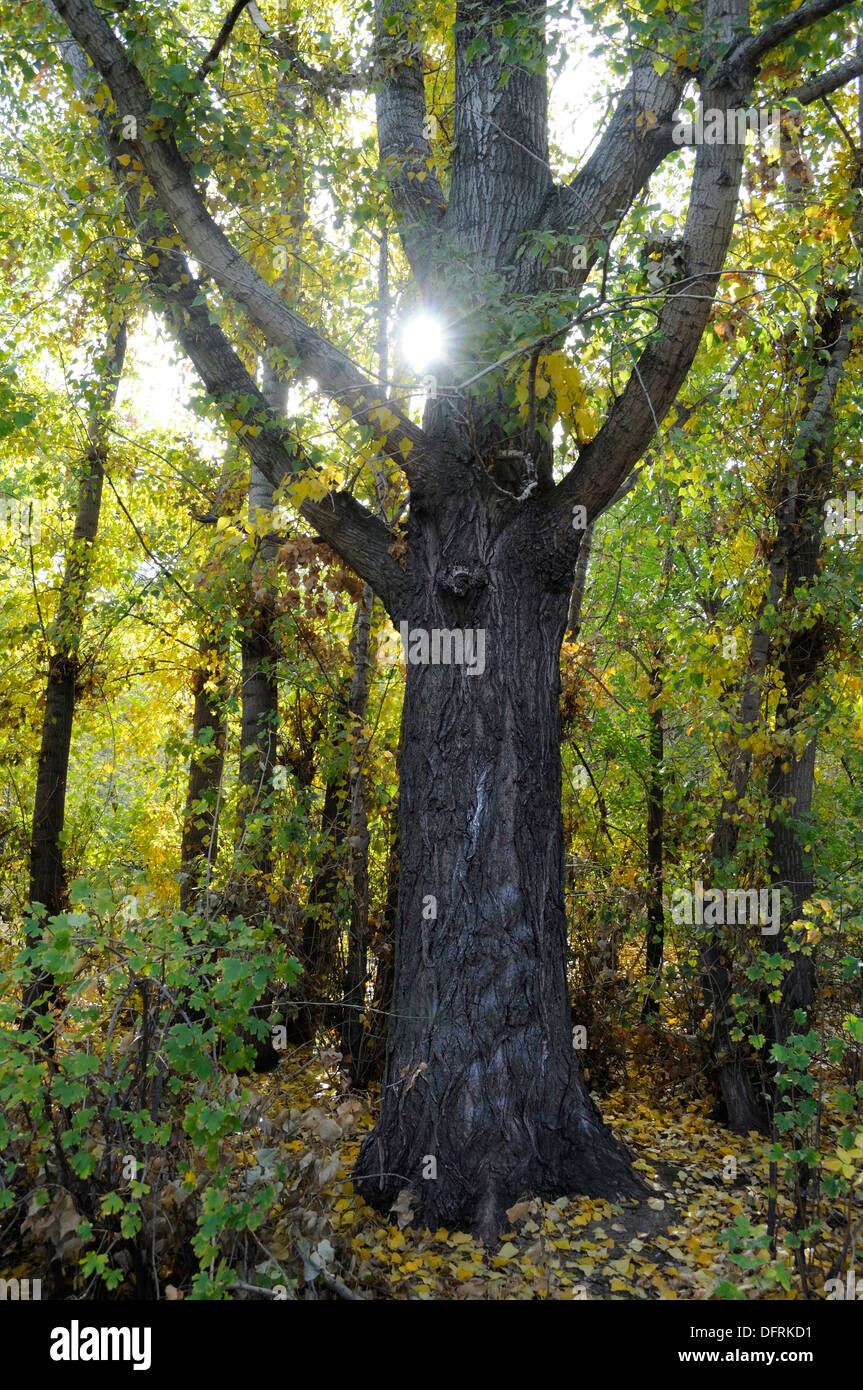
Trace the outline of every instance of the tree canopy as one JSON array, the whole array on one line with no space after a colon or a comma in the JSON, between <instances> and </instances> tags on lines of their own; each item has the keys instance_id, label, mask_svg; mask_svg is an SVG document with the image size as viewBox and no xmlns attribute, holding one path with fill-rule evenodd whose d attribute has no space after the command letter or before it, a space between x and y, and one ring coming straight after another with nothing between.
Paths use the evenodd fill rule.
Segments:
<instances>
[{"instance_id":1,"label":"tree canopy","mask_svg":"<svg viewBox=\"0 0 863 1390\"><path fill-rule=\"evenodd\" d=\"M862 6L835 0L559 4L559 0L312 0L311 4L28 0L0 6L0 467L2 471L0 739L0 1143L7 1277L50 1277L54 1297L228 1298L832 1298L853 1273L863 1134L860 813L863 806L861 313Z\"/></svg>"}]
</instances>

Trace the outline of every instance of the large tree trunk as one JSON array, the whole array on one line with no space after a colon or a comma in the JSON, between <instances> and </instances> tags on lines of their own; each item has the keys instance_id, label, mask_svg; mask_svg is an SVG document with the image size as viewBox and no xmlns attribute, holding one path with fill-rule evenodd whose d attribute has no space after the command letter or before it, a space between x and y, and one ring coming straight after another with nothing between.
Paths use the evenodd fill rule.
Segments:
<instances>
[{"instance_id":1,"label":"large tree trunk","mask_svg":"<svg viewBox=\"0 0 863 1390\"><path fill-rule=\"evenodd\" d=\"M471 675L466 665L411 665L408 651L400 793L400 886L396 946L396 982L380 1121L361 1149L355 1174L367 1201L386 1211L402 1187L411 1187L420 1204L422 1224L470 1227L491 1238L500 1228L506 1208L524 1194L636 1192L638 1187L625 1154L605 1128L580 1079L571 1039L566 980L558 665L572 571L553 590L537 578L521 524L493 535L490 516L460 497L449 510L449 531L412 527L411 544L418 548L414 570L430 576L423 590L408 594L402 617L412 628L485 630L485 670ZM463 567L440 571L440 559L460 554L474 559L466 593Z\"/></svg>"},{"instance_id":2,"label":"large tree trunk","mask_svg":"<svg viewBox=\"0 0 863 1390\"><path fill-rule=\"evenodd\" d=\"M349 769L349 795L350 815L349 830L351 902L343 994L344 1010L341 1031L342 1051L351 1081L360 1085L363 1073L363 1053L367 1030L363 1017L366 991L368 955L369 880L368 867L369 841L365 769L368 741L361 736L368 705L370 671L370 627L374 596L370 586L365 585L362 599L358 605L352 644L354 667L349 705L354 732Z\"/></svg>"}]
</instances>

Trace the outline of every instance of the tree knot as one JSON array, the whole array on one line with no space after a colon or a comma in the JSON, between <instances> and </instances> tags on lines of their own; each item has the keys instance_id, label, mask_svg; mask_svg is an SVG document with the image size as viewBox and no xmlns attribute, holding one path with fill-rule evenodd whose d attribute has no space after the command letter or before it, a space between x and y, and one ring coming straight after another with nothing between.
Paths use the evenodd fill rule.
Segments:
<instances>
[{"instance_id":1,"label":"tree knot","mask_svg":"<svg viewBox=\"0 0 863 1390\"><path fill-rule=\"evenodd\" d=\"M479 570L473 570L463 566L454 566L441 573L438 580L439 586L446 591L460 598L484 586L486 582L485 574Z\"/></svg>"}]
</instances>

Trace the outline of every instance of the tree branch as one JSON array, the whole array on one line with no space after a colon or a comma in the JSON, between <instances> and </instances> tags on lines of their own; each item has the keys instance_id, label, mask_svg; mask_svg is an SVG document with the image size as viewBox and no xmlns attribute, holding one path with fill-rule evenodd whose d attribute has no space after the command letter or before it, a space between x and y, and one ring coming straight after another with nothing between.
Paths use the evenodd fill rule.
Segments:
<instances>
[{"instance_id":1,"label":"tree branch","mask_svg":"<svg viewBox=\"0 0 863 1390\"><path fill-rule=\"evenodd\" d=\"M588 522L594 519L607 505L649 444L676 397L694 359L708 317L733 230L745 149L740 143L700 146L697 153L684 235L684 248L687 278L669 291L660 314L658 327L597 436L583 450L567 475L550 496L549 506L554 508L574 501L586 507ZM747 92L736 82L719 86L705 82L702 91L704 106L725 111L738 105ZM711 11L725 0L705 0L705 24L709 23ZM740 10L746 0L735 0Z\"/></svg>"},{"instance_id":2,"label":"tree branch","mask_svg":"<svg viewBox=\"0 0 863 1390\"><path fill-rule=\"evenodd\" d=\"M745 36L737 41L724 60L717 81L727 80L727 68L745 69L753 74L757 65L764 56L799 31L832 14L851 5L854 0L811 0L806 4L785 15L757 34Z\"/></svg>"},{"instance_id":3,"label":"tree branch","mask_svg":"<svg viewBox=\"0 0 863 1390\"><path fill-rule=\"evenodd\" d=\"M406 17L410 15L408 0L386 0L379 5L376 38L376 64L381 71L381 80L375 96L380 159L389 184L393 208L401 217L399 232L411 268L421 286L428 277L433 243L429 234L441 224L447 204L438 176L431 163L432 147L427 119L424 84L424 55L420 42L409 41ZM398 33L386 29L386 21L396 16L400 21Z\"/></svg>"},{"instance_id":4,"label":"tree branch","mask_svg":"<svg viewBox=\"0 0 863 1390\"><path fill-rule=\"evenodd\" d=\"M240 441L252 461L277 489L289 474L301 475L312 467L300 440L288 430L242 362L218 324L212 322L202 286L191 274L185 258L179 251L159 248L156 266L152 264L155 242L163 232L155 199L141 200L139 185L129 182L120 159L128 155L132 146L117 138L105 116L98 119L99 131L114 176L122 192L127 214L142 246L143 266L155 297L207 389L227 416L243 423ZM388 528L347 493L332 493L320 502L304 501L298 510L361 578L369 582L389 612L394 611L404 572L388 551L395 538ZM60 55L70 64L76 84L85 96L90 96L91 73L84 54L73 40L60 39Z\"/></svg>"},{"instance_id":5,"label":"tree branch","mask_svg":"<svg viewBox=\"0 0 863 1390\"><path fill-rule=\"evenodd\" d=\"M332 66L325 69L317 69L303 60L295 49L288 44L282 35L276 34L261 13L254 0L247 0L249 16L261 35L278 56L288 62L296 73L322 94L328 91L347 91L367 88L371 75L351 71L343 72Z\"/></svg>"},{"instance_id":6,"label":"tree branch","mask_svg":"<svg viewBox=\"0 0 863 1390\"><path fill-rule=\"evenodd\" d=\"M210 50L196 72L195 76L198 81L203 81L209 72L215 65L223 49L227 43L236 24L244 10L248 7L250 0L236 0L228 14L216 39Z\"/></svg>"},{"instance_id":7,"label":"tree branch","mask_svg":"<svg viewBox=\"0 0 863 1390\"><path fill-rule=\"evenodd\" d=\"M523 235L538 225L553 182L548 156L548 126L544 0L457 0L455 32L455 98L454 135L449 202L444 223L449 254L464 255L473 270L497 274L502 267L513 265L524 246ZM519 26L520 61L514 57L511 43L501 31L501 21ZM511 283L514 289L521 272Z\"/></svg>"},{"instance_id":8,"label":"tree branch","mask_svg":"<svg viewBox=\"0 0 863 1390\"><path fill-rule=\"evenodd\" d=\"M158 201L188 250L228 295L242 305L269 345L296 359L300 374L314 378L323 392L350 407L356 419L379 428L371 412L385 403L399 423L387 438L385 452L412 479L419 477L426 444L424 433L394 404L382 401L382 396L348 356L290 310L276 292L238 252L210 214L172 137L145 139L153 99L142 77L91 0L52 0L72 36L105 79L119 114L136 118L139 135L130 143L155 191ZM406 438L415 447L406 461L399 445Z\"/></svg>"},{"instance_id":9,"label":"tree branch","mask_svg":"<svg viewBox=\"0 0 863 1390\"><path fill-rule=\"evenodd\" d=\"M594 153L569 185L555 187L548 198L541 227L556 232L566 232L580 238L587 249L588 269L597 256L591 249L593 241L610 242L615 227L658 166L675 147L672 137L673 117L689 76L683 69L673 68L661 76L654 71L652 56L638 64Z\"/></svg>"},{"instance_id":10,"label":"tree branch","mask_svg":"<svg viewBox=\"0 0 863 1390\"><path fill-rule=\"evenodd\" d=\"M863 57L850 60L793 89L786 93L784 99L793 99L805 106L813 103L863 74Z\"/></svg>"}]
</instances>

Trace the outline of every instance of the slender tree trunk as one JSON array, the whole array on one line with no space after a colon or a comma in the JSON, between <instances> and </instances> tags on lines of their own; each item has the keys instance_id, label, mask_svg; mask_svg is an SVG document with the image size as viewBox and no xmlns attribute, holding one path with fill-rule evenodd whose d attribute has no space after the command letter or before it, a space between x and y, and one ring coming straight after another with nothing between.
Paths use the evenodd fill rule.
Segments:
<instances>
[{"instance_id":1,"label":"slender tree trunk","mask_svg":"<svg viewBox=\"0 0 863 1390\"><path fill-rule=\"evenodd\" d=\"M364 1062L361 1084L368 1085L370 1081L382 1079L393 994L395 933L397 917L399 872L399 835L396 823L392 831L386 866L386 890L378 929L370 945L375 959L375 978L369 1034L363 1054ZM398 811L395 807L395 817L397 822Z\"/></svg>"},{"instance_id":2,"label":"slender tree trunk","mask_svg":"<svg viewBox=\"0 0 863 1390\"><path fill-rule=\"evenodd\" d=\"M350 799L350 831L352 900L344 997L346 1007L342 1028L342 1052L350 1067L350 1076L355 1085L362 1085L368 1066L365 1054L369 1038L369 1026L361 1017L365 1000L368 965L369 875L368 865L369 847L366 800L365 763L368 745L364 738L358 743L355 737L352 747L349 777ZM357 727L362 728L367 710L371 669L370 650L371 620L375 596L371 586L366 584L358 607L353 646L354 669L349 704L351 717ZM387 378L389 353L388 316L389 308L388 229L384 219L381 224L378 253L377 354L378 374L383 382ZM378 501L377 514L383 517L383 502L387 492L386 469L382 466L375 469L375 483Z\"/></svg>"},{"instance_id":3,"label":"slender tree trunk","mask_svg":"<svg viewBox=\"0 0 863 1390\"><path fill-rule=\"evenodd\" d=\"M661 697L663 689L662 672L657 651L650 672L649 747L649 777L647 795L647 837L648 893L646 957L646 973L649 985L642 1007L642 1019L655 1012L664 949L663 870L664 760L664 718Z\"/></svg>"},{"instance_id":4,"label":"slender tree trunk","mask_svg":"<svg viewBox=\"0 0 863 1390\"><path fill-rule=\"evenodd\" d=\"M277 539L269 532L259 542L258 556L251 573L241 641L241 671L242 675L239 824L241 851L238 864L244 880L240 906L243 914L261 922L272 912L269 896L273 880L273 807L275 795L273 785L279 718L277 663L278 656L271 579L268 572L278 549ZM272 482L252 461L248 494L248 511L250 523L271 517L275 489ZM254 1039L256 1072L273 1070L280 1059L270 1036ZM264 362L265 395L275 409L279 390L277 374ZM274 990L270 986L252 1010L258 1017L269 1018L273 1008Z\"/></svg>"},{"instance_id":5,"label":"slender tree trunk","mask_svg":"<svg viewBox=\"0 0 863 1390\"><path fill-rule=\"evenodd\" d=\"M808 696L820 678L830 644L828 628L822 613L813 624L800 627L792 621L779 663L783 694L775 715L776 734L785 744L776 755L768 777L769 817L769 850L777 887L785 887L793 921L801 918L804 901L815 891L812 854L803 847L811 835L804 829L811 812L816 754L816 735L807 740L802 750L794 747L807 716ZM794 478L783 501L790 532L784 596L791 614L820 574L825 522L825 506L834 485L834 386L824 411L823 428L807 450L799 481ZM815 964L811 956L795 953L783 981L780 1000L771 1007L769 1031L772 1043L785 1044L795 1009L810 1010L814 994ZM803 213L813 172L802 152L796 124L788 120L782 126L781 153L787 200ZM825 305L821 310L818 334L822 347L835 348L846 325L841 311L828 312ZM860 206L861 178L859 166L856 177L856 232L863 228ZM790 934L783 929L779 943L782 953L789 957ZM858 113L858 138L863 142L863 107ZM858 83L858 99L863 99L863 83ZM824 294L834 293L828 281Z\"/></svg>"},{"instance_id":6,"label":"slender tree trunk","mask_svg":"<svg viewBox=\"0 0 863 1390\"><path fill-rule=\"evenodd\" d=\"M778 663L785 693L776 714L778 737L784 742L769 773L768 788L773 808L769 816L770 846L777 879L796 886L795 917L811 888L811 865L805 861L802 843L788 816L809 816L816 745L810 740L798 761L790 747L796 725L805 714L805 700L825 655L825 625L820 617L813 626L794 631L794 613L802 589L817 575L824 516L832 475L832 402L848 354L854 309L847 306L819 326L822 341L830 347L830 362L822 377L809 385L807 411L795 442L794 461L782 491L776 540L770 552L768 590L760 605L751 643L739 719L744 736L754 729L761 706L761 684L772 650L765 618L769 612L780 612L791 627ZM713 1016L712 1052L729 1129L739 1133L767 1127L766 1107L756 1095L752 1077L760 1065L748 1047L731 1039L734 943L731 934L718 932L705 944L701 959L705 995ZM738 835L734 805L747 786L753 756L748 752L737 755L731 777L732 793L724 799L712 845L715 869L731 860L736 850ZM814 973L812 960L798 955L784 980L781 1002L769 1012L773 1041L784 1041L791 1011L811 1001ZM784 931L776 945L786 954L790 940Z\"/></svg>"},{"instance_id":7,"label":"slender tree trunk","mask_svg":"<svg viewBox=\"0 0 863 1390\"><path fill-rule=\"evenodd\" d=\"M791 922L802 918L803 904L815 891L812 853L804 847L813 837L807 825L811 812L816 756L816 735L806 738L807 723L811 721L811 698L822 676L831 643L829 627L823 614L801 624L794 614L820 576L826 504L833 487L833 410L825 416L825 436L808 452L799 482L792 517L793 525L784 595L791 625L778 666L783 693L775 713L776 738L781 742L768 776L769 818L769 852L776 886L783 889ZM783 1044L791 1027L791 1016L797 1008L809 1012L814 997L815 965L812 955L790 954L792 935L786 927L780 935L780 948L789 958L789 967L782 984L782 998L771 1010L771 1041ZM841 330L839 314L821 335L829 340Z\"/></svg>"},{"instance_id":8,"label":"slender tree trunk","mask_svg":"<svg viewBox=\"0 0 863 1390\"><path fill-rule=\"evenodd\" d=\"M181 854L180 905L185 912L192 911L201 886L202 874L209 883L209 871L216 857L218 840L218 795L223 772L226 733L224 665L226 651L220 650L216 636L205 629L200 639L199 660L192 677L194 700L192 735L193 747L190 758L188 784L182 834Z\"/></svg>"},{"instance_id":9,"label":"slender tree trunk","mask_svg":"<svg viewBox=\"0 0 863 1390\"><path fill-rule=\"evenodd\" d=\"M586 589L587 576L593 541L594 523L591 523L586 529L579 549L570 601L567 623L567 629L574 643L581 631L583 603Z\"/></svg>"},{"instance_id":10,"label":"slender tree trunk","mask_svg":"<svg viewBox=\"0 0 863 1390\"><path fill-rule=\"evenodd\" d=\"M733 1039L732 973L736 949L736 931L718 930L712 932L701 947L700 962L704 998L711 1015L710 1056L720 1097L723 1120L732 1132L746 1134L752 1130L763 1132L767 1125L766 1105L756 1088L753 1072L757 1069L743 1045ZM778 544L770 555L768 589L759 606L750 643L743 689L740 698L738 720L743 737L755 728L761 706L762 685L769 655L770 639L764 616L779 604L784 581L785 553ZM753 755L748 746L741 749L742 737L732 752L728 791L724 794L713 836L710 874L716 879L735 856L739 834L739 815L737 807L749 781Z\"/></svg>"},{"instance_id":11,"label":"slender tree trunk","mask_svg":"<svg viewBox=\"0 0 863 1390\"><path fill-rule=\"evenodd\" d=\"M340 866L350 822L350 805L344 773L339 770L330 772L325 786L320 823L320 840L324 848L323 858L313 878L309 891L308 908L303 930L303 955L306 969L311 980L317 981L319 992L327 992L326 985L332 984L337 927Z\"/></svg>"},{"instance_id":12,"label":"slender tree trunk","mask_svg":"<svg viewBox=\"0 0 863 1390\"><path fill-rule=\"evenodd\" d=\"M43 904L50 917L64 910L66 887L61 839L65 818L65 803L82 635L92 553L98 530L108 434L107 417L115 401L126 350L126 327L122 323L109 337L101 372L98 403L88 423L89 447L82 463L73 536L67 558L56 615L48 636L51 643L32 825L29 901ZM24 1001L28 1010L51 985L50 977L41 971L25 989Z\"/></svg>"},{"instance_id":13,"label":"slender tree trunk","mask_svg":"<svg viewBox=\"0 0 863 1390\"><path fill-rule=\"evenodd\" d=\"M775 873L774 886L788 888L791 920L801 920L804 902L814 893L814 875L811 855L804 847L807 836L803 826L811 811L816 755L816 740L813 736L798 759L791 754L791 763L777 759L770 778L769 793L772 804L770 816L770 851ZM781 999L771 1010L771 1041L784 1044L791 1029L791 1016L799 1008L808 1014L813 1005L816 971L813 956L796 953L790 962L782 984ZM792 936L787 930L782 933L781 947L785 955Z\"/></svg>"},{"instance_id":14,"label":"slender tree trunk","mask_svg":"<svg viewBox=\"0 0 863 1390\"><path fill-rule=\"evenodd\" d=\"M321 859L312 878L303 915L299 954L303 971L295 987L295 1012L286 1022L289 1041L299 1046L313 1041L319 1022L327 1029L338 1025L338 1013L328 1008L321 1010L322 1001L335 1006L339 987L339 971L337 963L340 911L339 896L342 879L342 861L350 825L350 803L345 771L331 759L328 764L318 836L322 851ZM346 727L349 691L345 687L337 694L338 730Z\"/></svg>"},{"instance_id":15,"label":"slender tree trunk","mask_svg":"<svg viewBox=\"0 0 863 1390\"><path fill-rule=\"evenodd\" d=\"M255 587L258 577L266 585L265 567L275 555L276 543L269 535L261 543L258 564L253 572L249 610L246 614L241 641L242 687L240 783L243 790L242 805L243 864L252 884L252 898L259 898L261 887L272 871L272 776L276 761L276 744L278 728L278 690L276 674L277 653L273 632L274 618L270 594ZM250 520L262 513L268 517L272 509L273 487L252 463L249 496Z\"/></svg>"}]
</instances>

